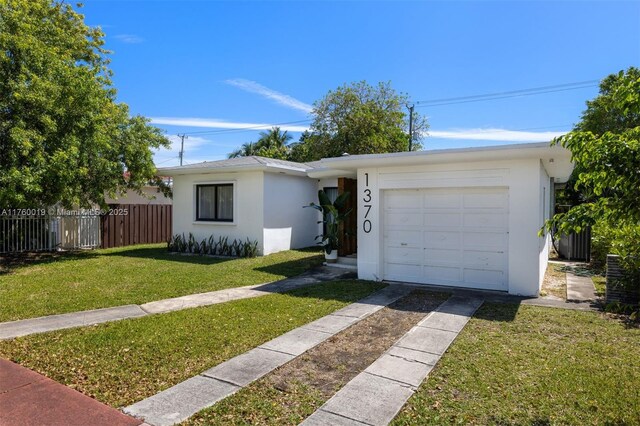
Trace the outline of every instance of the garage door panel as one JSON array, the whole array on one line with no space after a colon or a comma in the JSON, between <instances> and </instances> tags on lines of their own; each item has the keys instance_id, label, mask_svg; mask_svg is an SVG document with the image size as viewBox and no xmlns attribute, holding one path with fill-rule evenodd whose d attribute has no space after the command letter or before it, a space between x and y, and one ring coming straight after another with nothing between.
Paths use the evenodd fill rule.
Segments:
<instances>
[{"instance_id":1,"label":"garage door panel","mask_svg":"<svg viewBox=\"0 0 640 426\"><path fill-rule=\"evenodd\" d=\"M463 273L464 277L463 281L467 286L474 287L479 287L489 289L495 289L496 283L504 281L504 273L500 270L486 270L465 268Z\"/></svg>"},{"instance_id":2,"label":"garage door panel","mask_svg":"<svg viewBox=\"0 0 640 426\"><path fill-rule=\"evenodd\" d=\"M436 284L444 282L460 282L462 278L460 268L455 266L424 266L424 280L428 283L432 283Z\"/></svg>"},{"instance_id":3,"label":"garage door panel","mask_svg":"<svg viewBox=\"0 0 640 426\"><path fill-rule=\"evenodd\" d=\"M464 194L463 199L463 207L466 209L474 209L476 208L506 210L508 207L508 199L505 193L490 193L482 191L484 192L476 193Z\"/></svg>"},{"instance_id":4,"label":"garage door panel","mask_svg":"<svg viewBox=\"0 0 640 426\"><path fill-rule=\"evenodd\" d=\"M498 230L504 229L507 225L507 219L506 214L502 214L494 212L480 213L471 213L465 212L463 223L465 227L476 228L495 228Z\"/></svg>"},{"instance_id":5,"label":"garage door panel","mask_svg":"<svg viewBox=\"0 0 640 426\"><path fill-rule=\"evenodd\" d=\"M465 232L463 235L463 243L464 247L478 250L482 249L506 252L506 247L508 234L504 233L486 232Z\"/></svg>"},{"instance_id":6,"label":"garage door panel","mask_svg":"<svg viewBox=\"0 0 640 426\"><path fill-rule=\"evenodd\" d=\"M462 240L460 232L455 231L424 231L424 247L434 249L449 249L453 248L460 249Z\"/></svg>"},{"instance_id":7,"label":"garage door panel","mask_svg":"<svg viewBox=\"0 0 640 426\"><path fill-rule=\"evenodd\" d=\"M389 263L393 263L412 264L417 265L421 265L422 262L423 250L422 248L391 247L387 247L385 251L385 257Z\"/></svg>"},{"instance_id":8,"label":"garage door panel","mask_svg":"<svg viewBox=\"0 0 640 426\"><path fill-rule=\"evenodd\" d=\"M412 282L419 282L422 276L422 265L410 265L391 263L386 263L385 276L386 279L403 281L404 280Z\"/></svg>"},{"instance_id":9,"label":"garage door panel","mask_svg":"<svg viewBox=\"0 0 640 426\"><path fill-rule=\"evenodd\" d=\"M442 192L435 191L429 192L423 194L424 203L424 207L428 209L451 209L449 208L459 209L462 202L460 194L453 194L446 192Z\"/></svg>"},{"instance_id":10,"label":"garage door panel","mask_svg":"<svg viewBox=\"0 0 640 426\"><path fill-rule=\"evenodd\" d=\"M424 222L425 226L432 227L459 227L462 223L462 214L457 212L445 213L435 213L429 212L424 214Z\"/></svg>"},{"instance_id":11,"label":"garage door panel","mask_svg":"<svg viewBox=\"0 0 640 426\"><path fill-rule=\"evenodd\" d=\"M387 207L391 209L418 209L418 210L422 208L422 200L420 196L420 191L415 190L396 191L390 192L386 195Z\"/></svg>"},{"instance_id":12,"label":"garage door panel","mask_svg":"<svg viewBox=\"0 0 640 426\"><path fill-rule=\"evenodd\" d=\"M471 266L502 270L504 267L504 254L500 252L480 251L474 250L464 250L463 255L463 264L466 266Z\"/></svg>"},{"instance_id":13,"label":"garage door panel","mask_svg":"<svg viewBox=\"0 0 640 426\"><path fill-rule=\"evenodd\" d=\"M389 211L386 215L386 223L391 227L398 225L401 226L416 226L421 227L423 224L423 216L421 212L412 213L402 212L393 212Z\"/></svg>"},{"instance_id":14,"label":"garage door panel","mask_svg":"<svg viewBox=\"0 0 640 426\"><path fill-rule=\"evenodd\" d=\"M421 230L416 231L414 230L400 230L388 229L385 238L386 241L385 246L392 247L412 247L423 248L423 234Z\"/></svg>"},{"instance_id":15,"label":"garage door panel","mask_svg":"<svg viewBox=\"0 0 640 426\"><path fill-rule=\"evenodd\" d=\"M425 265L459 264L463 259L460 250L456 249L440 249L424 248L424 261Z\"/></svg>"}]
</instances>

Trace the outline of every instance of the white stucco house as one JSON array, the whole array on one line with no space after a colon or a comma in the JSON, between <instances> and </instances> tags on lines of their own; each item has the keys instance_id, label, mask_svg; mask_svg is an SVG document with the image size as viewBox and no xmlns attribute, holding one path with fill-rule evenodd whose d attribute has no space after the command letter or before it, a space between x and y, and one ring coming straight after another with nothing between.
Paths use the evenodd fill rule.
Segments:
<instances>
[{"instance_id":1,"label":"white stucco house","mask_svg":"<svg viewBox=\"0 0 640 426\"><path fill-rule=\"evenodd\" d=\"M352 193L353 227L357 229L357 236L345 237L341 255L357 256L358 278L370 280L389 280L495 290L521 295L537 295L546 271L550 236L538 237L538 231L552 213L554 183L566 182L573 168L568 150L544 143L347 156L305 164L258 157L247 157L159 169L160 174L174 178L173 233L193 233L197 238L204 239L211 235L256 240L261 254L314 245L319 229L317 211L301 208L317 199L317 190L323 188L337 193L347 190Z\"/></svg>"}]
</instances>

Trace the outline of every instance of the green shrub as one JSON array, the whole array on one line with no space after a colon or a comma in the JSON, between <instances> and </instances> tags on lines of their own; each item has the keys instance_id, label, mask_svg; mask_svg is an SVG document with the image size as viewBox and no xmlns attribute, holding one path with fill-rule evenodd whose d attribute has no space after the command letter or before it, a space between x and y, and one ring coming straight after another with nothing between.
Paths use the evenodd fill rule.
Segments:
<instances>
[{"instance_id":1,"label":"green shrub","mask_svg":"<svg viewBox=\"0 0 640 426\"><path fill-rule=\"evenodd\" d=\"M615 227L602 222L600 222L593 226L592 231L591 259L593 266L601 271L605 269L607 254L615 254L620 256L620 263L625 272L624 276L619 285L636 290L640 292L640 225L623 225Z\"/></svg>"},{"instance_id":2,"label":"green shrub","mask_svg":"<svg viewBox=\"0 0 640 426\"><path fill-rule=\"evenodd\" d=\"M256 257L258 254L258 241L252 241L248 238L244 241L235 239L229 244L229 238L220 236L217 241L212 234L208 239L198 242L191 232L188 238L179 234L173 235L167 243L168 252L187 253L202 255L229 256L238 257Z\"/></svg>"}]
</instances>

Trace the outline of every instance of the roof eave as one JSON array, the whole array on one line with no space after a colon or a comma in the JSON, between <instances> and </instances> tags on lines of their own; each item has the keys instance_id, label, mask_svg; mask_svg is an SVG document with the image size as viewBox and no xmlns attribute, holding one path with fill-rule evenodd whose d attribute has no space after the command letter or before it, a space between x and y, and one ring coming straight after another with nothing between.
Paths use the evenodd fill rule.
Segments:
<instances>
[{"instance_id":1,"label":"roof eave","mask_svg":"<svg viewBox=\"0 0 640 426\"><path fill-rule=\"evenodd\" d=\"M532 158L539 158L548 162L552 158L559 178L564 179L570 174L573 167L571 163L571 152L559 146L551 146L546 142L541 143L533 143L484 147L451 149L396 153L383 154L347 156L320 160L321 167L315 170L335 170L350 171L368 167L407 166L425 164L454 163Z\"/></svg>"},{"instance_id":2,"label":"roof eave","mask_svg":"<svg viewBox=\"0 0 640 426\"><path fill-rule=\"evenodd\" d=\"M298 176L307 176L306 170L292 168L284 166L267 165L248 165L221 167L195 167L183 166L167 168L161 168L157 169L157 173L166 176L172 176L170 177L193 174L207 174L230 173L253 172L257 171L268 172L281 173Z\"/></svg>"}]
</instances>

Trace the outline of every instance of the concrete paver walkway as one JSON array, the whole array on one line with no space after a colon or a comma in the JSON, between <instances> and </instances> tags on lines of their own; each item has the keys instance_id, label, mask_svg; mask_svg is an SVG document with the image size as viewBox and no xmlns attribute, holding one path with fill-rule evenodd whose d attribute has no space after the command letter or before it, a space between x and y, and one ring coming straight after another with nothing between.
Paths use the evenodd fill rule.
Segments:
<instances>
[{"instance_id":1,"label":"concrete paver walkway","mask_svg":"<svg viewBox=\"0 0 640 426\"><path fill-rule=\"evenodd\" d=\"M365 370L348 383L319 409L301 424L309 426L324 425L386 425L394 418L405 403L410 398L474 313L483 302L482 298L473 297L469 298L453 296L409 331L388 350Z\"/></svg>"},{"instance_id":2,"label":"concrete paver walkway","mask_svg":"<svg viewBox=\"0 0 640 426\"><path fill-rule=\"evenodd\" d=\"M348 271L338 271L328 268L318 268L298 276L270 283L221 290L178 297L137 305L129 305L41 317L10 322L0 323L0 340L10 339L27 335L96 324L124 319L141 317L150 314L164 313L184 309L212 305L242 299L262 296L272 293L279 293L305 286L342 278L353 275Z\"/></svg>"},{"instance_id":3,"label":"concrete paver walkway","mask_svg":"<svg viewBox=\"0 0 640 426\"><path fill-rule=\"evenodd\" d=\"M157 426L176 424L186 419L199 411L212 405L302 354L341 331L410 293L412 289L408 287L391 285L361 300L324 317L286 333L243 354L233 358L151 397L125 408L124 412L143 419L149 424Z\"/></svg>"},{"instance_id":4,"label":"concrete paver walkway","mask_svg":"<svg viewBox=\"0 0 640 426\"><path fill-rule=\"evenodd\" d=\"M587 276L580 276L567 271L566 273L567 289L567 301L576 302L588 302L596 300L595 288L591 277Z\"/></svg>"},{"instance_id":5,"label":"concrete paver walkway","mask_svg":"<svg viewBox=\"0 0 640 426\"><path fill-rule=\"evenodd\" d=\"M53 426L57 425L74 426L86 425L99 426L134 426L142 424L140 420L127 416L119 411L28 369L4 359L0 358L0 425L14 425L27 426L44 425Z\"/></svg>"}]
</instances>

